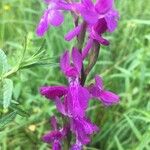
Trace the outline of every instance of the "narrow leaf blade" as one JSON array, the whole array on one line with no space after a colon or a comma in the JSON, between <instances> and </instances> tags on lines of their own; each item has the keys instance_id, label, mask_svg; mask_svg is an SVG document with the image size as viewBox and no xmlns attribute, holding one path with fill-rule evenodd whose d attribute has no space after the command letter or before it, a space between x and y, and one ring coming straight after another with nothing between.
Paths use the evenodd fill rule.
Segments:
<instances>
[{"instance_id":1,"label":"narrow leaf blade","mask_svg":"<svg viewBox=\"0 0 150 150\"><path fill-rule=\"evenodd\" d=\"M8 79L4 79L3 86L3 108L6 109L9 107L12 97L13 88L13 84L12 80Z\"/></svg>"}]
</instances>

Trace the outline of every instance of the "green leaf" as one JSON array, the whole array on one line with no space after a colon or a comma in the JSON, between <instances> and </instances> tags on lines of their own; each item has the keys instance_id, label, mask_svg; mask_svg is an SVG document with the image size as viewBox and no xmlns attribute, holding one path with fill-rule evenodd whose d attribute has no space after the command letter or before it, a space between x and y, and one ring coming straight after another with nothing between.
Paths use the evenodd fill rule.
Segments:
<instances>
[{"instance_id":1,"label":"green leaf","mask_svg":"<svg viewBox=\"0 0 150 150\"><path fill-rule=\"evenodd\" d=\"M139 141L142 139L142 136L140 132L137 128L132 120L125 114L126 115L124 115L132 130L135 135Z\"/></svg>"},{"instance_id":2,"label":"green leaf","mask_svg":"<svg viewBox=\"0 0 150 150\"><path fill-rule=\"evenodd\" d=\"M0 129L3 128L3 127L14 119L17 113L16 111L13 112L5 116L0 119Z\"/></svg>"},{"instance_id":3,"label":"green leaf","mask_svg":"<svg viewBox=\"0 0 150 150\"><path fill-rule=\"evenodd\" d=\"M124 150L122 145L121 144L117 136L115 136L115 140L118 148L118 150Z\"/></svg>"},{"instance_id":4,"label":"green leaf","mask_svg":"<svg viewBox=\"0 0 150 150\"><path fill-rule=\"evenodd\" d=\"M17 114L18 114L23 117L29 117L30 116L29 113L28 113L25 111L19 106L15 104L11 104L9 107L13 110L17 112Z\"/></svg>"},{"instance_id":5,"label":"green leaf","mask_svg":"<svg viewBox=\"0 0 150 150\"><path fill-rule=\"evenodd\" d=\"M9 68L7 60L7 56L5 55L4 51L0 49L0 75L5 72L7 72Z\"/></svg>"},{"instance_id":6,"label":"green leaf","mask_svg":"<svg viewBox=\"0 0 150 150\"><path fill-rule=\"evenodd\" d=\"M8 79L4 79L3 84L3 105L4 109L8 108L10 104L10 102L12 98L13 87L13 83L12 80Z\"/></svg>"},{"instance_id":7,"label":"green leaf","mask_svg":"<svg viewBox=\"0 0 150 150\"><path fill-rule=\"evenodd\" d=\"M19 104L20 103L15 102L17 101L12 100L12 102L9 106L9 109L13 111L16 111L17 114L23 117L28 117L31 115L23 109L22 108ZM0 103L1 107L3 104L0 99Z\"/></svg>"}]
</instances>

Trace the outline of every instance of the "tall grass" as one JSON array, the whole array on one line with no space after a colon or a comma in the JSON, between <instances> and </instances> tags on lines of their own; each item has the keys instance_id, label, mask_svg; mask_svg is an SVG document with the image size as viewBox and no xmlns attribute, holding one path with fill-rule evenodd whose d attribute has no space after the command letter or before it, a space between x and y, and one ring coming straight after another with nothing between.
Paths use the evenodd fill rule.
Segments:
<instances>
[{"instance_id":1,"label":"tall grass","mask_svg":"<svg viewBox=\"0 0 150 150\"><path fill-rule=\"evenodd\" d=\"M117 7L120 13L120 19L118 28L113 34L108 36L111 42L110 47L101 47L101 52L100 57L96 65L88 77L87 84L90 83L95 72L103 76L107 88L120 94L121 99L120 104L109 108L105 108L95 101L90 103L91 107L88 111L88 114L92 119L101 129L100 133L97 134L92 137L92 143L84 149L91 150L150 150L150 0L117 0ZM20 107L31 115L28 117L24 117L17 115L13 121L5 126L0 132L0 149L5 150L13 149L17 150L24 149L33 149L46 150L47 145L42 142L40 138L43 133L44 132L50 129L48 121L49 117L55 113L56 111L53 103L46 100L38 94L38 89L41 85L52 84L65 84L66 82L59 70L58 66L47 65L19 71L12 78L14 82L13 99L19 103ZM24 37L27 36L27 51L24 57L30 57L41 46L43 39L38 38L35 34L35 29L43 10L44 10L45 6L41 0L4 0L0 0L0 46L8 56L9 62L13 67L18 62L23 50L23 45ZM53 58L57 60L57 58L66 48L71 49L75 40L71 44L64 41L63 36L73 25L68 14L67 14L64 25L59 28L51 28L44 38L46 40L46 44L44 48L50 60ZM4 117L5 113L1 107L0 109L0 115Z\"/></svg>"}]
</instances>

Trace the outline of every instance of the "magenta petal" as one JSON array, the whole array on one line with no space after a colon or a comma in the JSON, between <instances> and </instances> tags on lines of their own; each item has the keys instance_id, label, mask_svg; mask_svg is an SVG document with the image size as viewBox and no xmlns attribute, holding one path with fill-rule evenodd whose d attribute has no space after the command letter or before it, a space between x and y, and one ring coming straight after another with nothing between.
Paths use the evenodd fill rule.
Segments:
<instances>
[{"instance_id":1,"label":"magenta petal","mask_svg":"<svg viewBox=\"0 0 150 150\"><path fill-rule=\"evenodd\" d=\"M95 11L90 9L84 8L80 7L82 8L78 7L80 8L77 8L78 10L81 14L86 22L90 24L95 24L98 20L98 15Z\"/></svg>"},{"instance_id":2,"label":"magenta petal","mask_svg":"<svg viewBox=\"0 0 150 150\"><path fill-rule=\"evenodd\" d=\"M100 129L89 120L90 119L84 118L85 119L81 120L84 127L84 131L85 129L86 134L93 134L94 132L99 130Z\"/></svg>"},{"instance_id":3,"label":"magenta petal","mask_svg":"<svg viewBox=\"0 0 150 150\"><path fill-rule=\"evenodd\" d=\"M80 4L78 4L75 6L78 13L79 11L81 15L88 24L95 24L97 21L99 16L97 15L99 15L95 10L93 2L90 0L82 0L82 3Z\"/></svg>"},{"instance_id":4,"label":"magenta petal","mask_svg":"<svg viewBox=\"0 0 150 150\"><path fill-rule=\"evenodd\" d=\"M53 100L57 97L61 97L67 93L67 87L63 86L44 86L46 87L41 87L40 89L40 93L45 96L45 97L49 99L53 99Z\"/></svg>"},{"instance_id":5,"label":"magenta petal","mask_svg":"<svg viewBox=\"0 0 150 150\"><path fill-rule=\"evenodd\" d=\"M83 110L86 110L87 106L88 108L88 104L90 97L90 95L87 89L81 86L79 88L79 98L80 104Z\"/></svg>"},{"instance_id":6,"label":"magenta petal","mask_svg":"<svg viewBox=\"0 0 150 150\"><path fill-rule=\"evenodd\" d=\"M107 23L105 19L106 18L103 18L99 19L97 23L94 25L92 29L95 31L93 32L95 32L99 35L101 35L107 31L108 27L107 28Z\"/></svg>"},{"instance_id":7,"label":"magenta petal","mask_svg":"<svg viewBox=\"0 0 150 150\"><path fill-rule=\"evenodd\" d=\"M80 104L79 91L80 93L79 88L78 86L76 87L70 87L68 93L67 97L68 107L68 111L70 115L71 113L71 116L75 117L79 116L83 117L85 115L85 111L84 110L81 106Z\"/></svg>"},{"instance_id":8,"label":"magenta petal","mask_svg":"<svg viewBox=\"0 0 150 150\"><path fill-rule=\"evenodd\" d=\"M92 38L99 42L100 44L108 46L106 45L109 45L109 41L105 39L100 35L95 32L93 32L92 34L91 32L91 36L90 34L91 38Z\"/></svg>"},{"instance_id":9,"label":"magenta petal","mask_svg":"<svg viewBox=\"0 0 150 150\"><path fill-rule=\"evenodd\" d=\"M69 52L67 51L65 52L64 53L61 57L60 60L60 66L63 73L64 71L64 75L68 69L69 67L70 69L70 63Z\"/></svg>"},{"instance_id":10,"label":"magenta petal","mask_svg":"<svg viewBox=\"0 0 150 150\"><path fill-rule=\"evenodd\" d=\"M57 128L57 121L55 116L52 116L50 119L50 123L53 129L56 130Z\"/></svg>"},{"instance_id":11,"label":"magenta petal","mask_svg":"<svg viewBox=\"0 0 150 150\"><path fill-rule=\"evenodd\" d=\"M75 133L78 140L79 141L83 144L88 144L90 141L89 135L94 133L94 132L99 130L97 126L92 123L91 122L91 121L86 118L74 118L76 119L72 119L71 126L73 132Z\"/></svg>"},{"instance_id":12,"label":"magenta petal","mask_svg":"<svg viewBox=\"0 0 150 150\"><path fill-rule=\"evenodd\" d=\"M86 8L93 9L94 5L92 1L93 0L81 0L82 3Z\"/></svg>"},{"instance_id":13,"label":"magenta petal","mask_svg":"<svg viewBox=\"0 0 150 150\"><path fill-rule=\"evenodd\" d=\"M88 103L90 96L88 91L76 83L76 81L72 82L74 83L70 83L73 85L70 85L67 96L67 102L68 112L71 116L76 117L84 117L85 115L85 111L88 105Z\"/></svg>"},{"instance_id":14,"label":"magenta petal","mask_svg":"<svg viewBox=\"0 0 150 150\"><path fill-rule=\"evenodd\" d=\"M88 88L88 89L92 96L92 97L99 98L99 94L101 91L98 87L94 85L93 87L93 85Z\"/></svg>"},{"instance_id":15,"label":"magenta petal","mask_svg":"<svg viewBox=\"0 0 150 150\"><path fill-rule=\"evenodd\" d=\"M61 99L57 97L55 101L56 105L58 111L64 115L66 115L65 108L65 107Z\"/></svg>"},{"instance_id":16,"label":"magenta petal","mask_svg":"<svg viewBox=\"0 0 150 150\"><path fill-rule=\"evenodd\" d=\"M39 36L43 36L48 29L49 28L48 21L48 11L47 9L44 13L44 14L41 19L38 25L36 30L36 34Z\"/></svg>"},{"instance_id":17,"label":"magenta petal","mask_svg":"<svg viewBox=\"0 0 150 150\"><path fill-rule=\"evenodd\" d=\"M48 16L48 21L51 25L56 26L57 26L61 25L64 20L64 17L60 11L54 10L50 10Z\"/></svg>"},{"instance_id":18,"label":"magenta petal","mask_svg":"<svg viewBox=\"0 0 150 150\"><path fill-rule=\"evenodd\" d=\"M93 40L91 38L87 41L86 45L82 51L82 57L84 60L87 56L89 52L92 47L93 43Z\"/></svg>"},{"instance_id":19,"label":"magenta petal","mask_svg":"<svg viewBox=\"0 0 150 150\"><path fill-rule=\"evenodd\" d=\"M119 18L119 15L117 11L113 10L111 10L105 17L105 19L107 23L107 25L109 32L113 32L117 27L117 23Z\"/></svg>"},{"instance_id":20,"label":"magenta petal","mask_svg":"<svg viewBox=\"0 0 150 150\"><path fill-rule=\"evenodd\" d=\"M100 98L104 104L109 106L110 105L115 104L119 102L119 96L114 93L113 93L109 91L102 91L99 96L100 96Z\"/></svg>"},{"instance_id":21,"label":"magenta petal","mask_svg":"<svg viewBox=\"0 0 150 150\"><path fill-rule=\"evenodd\" d=\"M78 72L79 73L80 73L82 66L82 58L81 54L77 48L73 48L72 53L72 57L73 63L76 68Z\"/></svg>"},{"instance_id":22,"label":"magenta petal","mask_svg":"<svg viewBox=\"0 0 150 150\"><path fill-rule=\"evenodd\" d=\"M65 73L66 76L69 77L77 77L79 74L78 70L74 67L70 66L72 67L69 67L67 71Z\"/></svg>"},{"instance_id":23,"label":"magenta petal","mask_svg":"<svg viewBox=\"0 0 150 150\"><path fill-rule=\"evenodd\" d=\"M104 14L108 12L113 6L113 4L114 0L98 0L95 6L96 11L100 14Z\"/></svg>"},{"instance_id":24,"label":"magenta petal","mask_svg":"<svg viewBox=\"0 0 150 150\"><path fill-rule=\"evenodd\" d=\"M56 139L53 143L52 148L52 150L62 150L61 147L61 143L57 140Z\"/></svg>"},{"instance_id":25,"label":"magenta petal","mask_svg":"<svg viewBox=\"0 0 150 150\"><path fill-rule=\"evenodd\" d=\"M70 150L82 150L82 145L75 144L73 145L72 146Z\"/></svg>"},{"instance_id":26,"label":"magenta petal","mask_svg":"<svg viewBox=\"0 0 150 150\"><path fill-rule=\"evenodd\" d=\"M103 87L103 81L101 77L97 75L95 77L95 85L101 89L102 91Z\"/></svg>"},{"instance_id":27,"label":"magenta petal","mask_svg":"<svg viewBox=\"0 0 150 150\"><path fill-rule=\"evenodd\" d=\"M48 3L47 4L51 2L51 0L43 0L46 2L44 3Z\"/></svg>"},{"instance_id":28,"label":"magenta petal","mask_svg":"<svg viewBox=\"0 0 150 150\"><path fill-rule=\"evenodd\" d=\"M80 25L76 27L70 31L65 35L65 40L69 41L72 40L75 36L79 35L79 34L81 30L81 25Z\"/></svg>"},{"instance_id":29,"label":"magenta petal","mask_svg":"<svg viewBox=\"0 0 150 150\"><path fill-rule=\"evenodd\" d=\"M62 135L60 131L53 131L46 133L42 138L44 142L49 143L55 142L53 141L55 140L60 140L62 137Z\"/></svg>"},{"instance_id":30,"label":"magenta petal","mask_svg":"<svg viewBox=\"0 0 150 150\"><path fill-rule=\"evenodd\" d=\"M63 10L72 10L72 12L74 8L74 4L72 4L65 2L61 1L63 2L59 1L55 4L57 4L56 7L56 9Z\"/></svg>"}]
</instances>

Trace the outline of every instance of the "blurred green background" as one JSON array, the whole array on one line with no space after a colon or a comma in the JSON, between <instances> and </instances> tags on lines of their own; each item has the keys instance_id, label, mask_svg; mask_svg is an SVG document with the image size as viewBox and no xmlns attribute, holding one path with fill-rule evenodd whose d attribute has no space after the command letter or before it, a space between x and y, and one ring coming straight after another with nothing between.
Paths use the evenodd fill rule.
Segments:
<instances>
[{"instance_id":1,"label":"blurred green background","mask_svg":"<svg viewBox=\"0 0 150 150\"><path fill-rule=\"evenodd\" d=\"M97 63L91 72L86 83L87 84L91 82L94 75L96 73L103 76L106 88L119 94L122 99L118 105L110 107L104 107L99 103L95 101L89 104L92 105L88 111L89 117L101 128L101 132L91 137L92 141L85 149L90 150L150 150L150 0L116 0L116 6L120 13L120 20L117 30L112 34L107 34L106 36L111 42L109 47L102 46L100 55ZM51 28L43 38L40 38L35 35L35 29L43 12L46 7L42 0L0 0L0 47L7 55L9 64L13 69L18 64L24 52L24 48L25 42L27 47L23 60L28 60L36 53L41 46L45 38L46 42L42 49L42 55L36 57L34 58L33 65L24 67L8 77L13 80L14 85L13 92L13 99L11 104L16 104L17 108L9 107L8 110L4 110L2 106L0 106L0 121L2 122L3 117L7 117L15 111L15 109L20 113L16 115L12 115L0 129L0 150L25 150L29 149L42 150L48 149L46 144L42 142L40 138L46 131L50 130L49 117L57 113L54 104L41 97L38 91L39 87L43 85L52 85L67 84L66 80L60 71L57 63L59 55L66 49L70 49L76 41L70 42L72 43L65 42L63 37L73 26L71 15L66 14L65 23L59 28ZM45 62L46 61L47 65L40 65ZM26 117L24 111L28 114ZM26 36L27 42L24 41ZM2 93L1 88L0 93Z\"/></svg>"}]
</instances>

